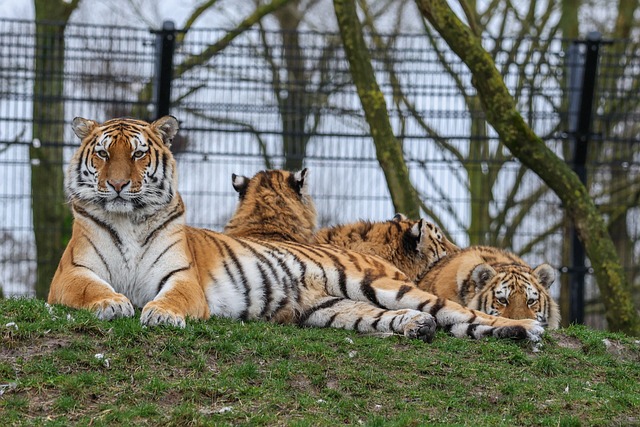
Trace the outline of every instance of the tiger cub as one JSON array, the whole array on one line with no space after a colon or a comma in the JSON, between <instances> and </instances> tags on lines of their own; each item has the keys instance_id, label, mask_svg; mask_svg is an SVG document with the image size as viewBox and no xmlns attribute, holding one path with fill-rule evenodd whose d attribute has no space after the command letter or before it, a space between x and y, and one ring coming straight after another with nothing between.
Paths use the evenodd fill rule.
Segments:
<instances>
[{"instance_id":1,"label":"tiger cub","mask_svg":"<svg viewBox=\"0 0 640 427\"><path fill-rule=\"evenodd\" d=\"M548 264L544 263L533 269L519 257L512 253L488 246L472 246L449 256L437 263L418 283L418 287L434 294L457 302L470 308L493 315L516 319L535 319L550 329L558 329L560 322L559 307L548 292L555 279L555 270Z\"/></svg>"},{"instance_id":2,"label":"tiger cub","mask_svg":"<svg viewBox=\"0 0 640 427\"><path fill-rule=\"evenodd\" d=\"M257 319L315 327L331 327L364 331L392 332L427 341L433 338L436 325L449 329L454 336L480 338L487 336L539 340L543 329L537 321L507 319L472 310L419 289L398 270L374 257L330 246L240 238L185 225L185 206L177 190L176 162L169 148L178 128L178 121L169 115L150 123L132 119L114 119L101 123L81 118L73 119L73 130L82 142L71 159L65 178L65 186L74 219L71 238L52 281L48 299L49 303L91 310L101 319L135 316L134 306L142 308L140 320L144 326L164 325L185 327L185 318L205 319L216 316L247 320Z\"/></svg>"},{"instance_id":3,"label":"tiger cub","mask_svg":"<svg viewBox=\"0 0 640 427\"><path fill-rule=\"evenodd\" d=\"M389 262L401 271L412 281L417 282L439 260L459 250L457 246L451 242L447 238L438 227L424 219L416 221L410 220L402 214L397 214L392 220L381 222L362 221L323 228L317 231L314 236L314 242L328 244L363 253L378 256Z\"/></svg>"},{"instance_id":4,"label":"tiger cub","mask_svg":"<svg viewBox=\"0 0 640 427\"><path fill-rule=\"evenodd\" d=\"M283 170L270 170L258 172L251 178L232 174L232 183L233 187L239 195L239 201L235 212L225 227L224 231L227 235L243 238L249 237L264 240L287 241L306 243L311 243L316 226L317 214L314 202L309 194L307 180L308 168L297 172L290 172Z\"/></svg>"}]
</instances>

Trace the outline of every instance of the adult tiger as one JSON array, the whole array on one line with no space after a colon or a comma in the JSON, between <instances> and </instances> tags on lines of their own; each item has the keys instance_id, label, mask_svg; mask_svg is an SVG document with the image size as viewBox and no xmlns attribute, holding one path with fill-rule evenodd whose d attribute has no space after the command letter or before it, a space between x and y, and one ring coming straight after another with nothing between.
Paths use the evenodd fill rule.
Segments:
<instances>
[{"instance_id":1,"label":"adult tiger","mask_svg":"<svg viewBox=\"0 0 640 427\"><path fill-rule=\"evenodd\" d=\"M82 118L73 119L73 130L83 142L70 161L65 182L74 218L72 237L63 255L51 285L48 302L92 310L102 319L134 315L134 306L142 307L141 322L145 325L170 325L184 327L186 317L206 319L212 315L243 319L262 319L305 326L334 327L364 331L394 332L428 341L433 337L436 321L455 335L479 338L487 335L538 340L543 330L537 321L506 319L471 310L418 289L399 271L373 257L328 246L243 239L185 225L185 208L177 189L176 163L168 147L179 127L174 117L166 116L152 123L129 119L113 119L101 124Z\"/></svg>"},{"instance_id":2,"label":"adult tiger","mask_svg":"<svg viewBox=\"0 0 640 427\"><path fill-rule=\"evenodd\" d=\"M225 234L237 237L250 237L264 240L287 241L303 243L311 243L316 226L317 214L315 204L308 191L308 168L300 171L292 172L281 170L270 170L260 171L250 178L232 173L232 185L239 195L239 201L235 212L224 228Z\"/></svg>"},{"instance_id":3,"label":"adult tiger","mask_svg":"<svg viewBox=\"0 0 640 427\"><path fill-rule=\"evenodd\" d=\"M516 255L507 251L487 246L472 246L446 257L436 264L418 283L418 287L434 294L457 302L470 308L494 315L517 319L535 319L550 329L558 329L560 322L560 313L558 305L548 292L555 279L555 270L548 264L544 263L533 269L523 260Z\"/></svg>"}]
</instances>

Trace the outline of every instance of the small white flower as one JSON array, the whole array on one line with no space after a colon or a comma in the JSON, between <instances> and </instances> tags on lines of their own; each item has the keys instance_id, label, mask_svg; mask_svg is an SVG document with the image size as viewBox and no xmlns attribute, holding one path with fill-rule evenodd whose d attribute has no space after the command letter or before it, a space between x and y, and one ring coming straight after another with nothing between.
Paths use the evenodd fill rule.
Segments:
<instances>
[{"instance_id":1,"label":"small white flower","mask_svg":"<svg viewBox=\"0 0 640 427\"><path fill-rule=\"evenodd\" d=\"M354 342L351 338L347 337L346 336L345 341L350 344L354 344Z\"/></svg>"},{"instance_id":2,"label":"small white flower","mask_svg":"<svg viewBox=\"0 0 640 427\"><path fill-rule=\"evenodd\" d=\"M6 324L5 323L5 327L9 329L13 329L17 331L19 329L17 324L14 322L10 322Z\"/></svg>"},{"instance_id":3,"label":"small white flower","mask_svg":"<svg viewBox=\"0 0 640 427\"><path fill-rule=\"evenodd\" d=\"M349 351L348 356L351 358L355 357L357 355L357 351L353 350L351 351Z\"/></svg>"},{"instance_id":4,"label":"small white flower","mask_svg":"<svg viewBox=\"0 0 640 427\"><path fill-rule=\"evenodd\" d=\"M564 390L565 395L566 394L569 393L569 385L567 385Z\"/></svg>"},{"instance_id":5,"label":"small white flower","mask_svg":"<svg viewBox=\"0 0 640 427\"><path fill-rule=\"evenodd\" d=\"M103 353L98 353L94 355L95 359L99 361L102 361L103 367L104 365L107 369L108 368L110 367L110 362L108 358L107 359Z\"/></svg>"},{"instance_id":6,"label":"small white flower","mask_svg":"<svg viewBox=\"0 0 640 427\"><path fill-rule=\"evenodd\" d=\"M41 146L41 142L38 138L34 138L32 142L32 146L35 148L40 148Z\"/></svg>"},{"instance_id":7,"label":"small white flower","mask_svg":"<svg viewBox=\"0 0 640 427\"><path fill-rule=\"evenodd\" d=\"M54 312L54 309L50 304L46 303L44 305L49 315L52 320L57 320L57 317Z\"/></svg>"},{"instance_id":8,"label":"small white flower","mask_svg":"<svg viewBox=\"0 0 640 427\"><path fill-rule=\"evenodd\" d=\"M321 404L327 403L325 402L327 401L323 399L319 399L315 402Z\"/></svg>"},{"instance_id":9,"label":"small white flower","mask_svg":"<svg viewBox=\"0 0 640 427\"><path fill-rule=\"evenodd\" d=\"M217 411L217 412L221 414L232 411L233 408L228 406L226 406L221 408Z\"/></svg>"},{"instance_id":10,"label":"small white flower","mask_svg":"<svg viewBox=\"0 0 640 427\"><path fill-rule=\"evenodd\" d=\"M74 317L70 314L67 314L66 319L67 321L71 322L75 321Z\"/></svg>"}]
</instances>

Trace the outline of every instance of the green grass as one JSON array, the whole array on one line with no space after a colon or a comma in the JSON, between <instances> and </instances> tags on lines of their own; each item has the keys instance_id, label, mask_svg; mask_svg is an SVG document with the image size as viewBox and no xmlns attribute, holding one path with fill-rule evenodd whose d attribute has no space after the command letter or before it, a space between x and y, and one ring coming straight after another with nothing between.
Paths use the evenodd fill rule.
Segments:
<instances>
[{"instance_id":1,"label":"green grass","mask_svg":"<svg viewBox=\"0 0 640 427\"><path fill-rule=\"evenodd\" d=\"M143 328L135 318L101 322L87 312L46 305L39 300L0 299L0 424L5 425L239 425L334 426L340 424L360 424L374 426L454 425L585 426L640 425L640 346L636 339L575 326L545 335L542 345L535 352L529 343L488 339L480 341L457 339L439 332L432 345L395 336L386 339L333 329L303 329L260 322L241 322L215 318L205 322L190 321L184 330L168 328ZM4 325L14 321L18 328Z\"/></svg>"}]
</instances>

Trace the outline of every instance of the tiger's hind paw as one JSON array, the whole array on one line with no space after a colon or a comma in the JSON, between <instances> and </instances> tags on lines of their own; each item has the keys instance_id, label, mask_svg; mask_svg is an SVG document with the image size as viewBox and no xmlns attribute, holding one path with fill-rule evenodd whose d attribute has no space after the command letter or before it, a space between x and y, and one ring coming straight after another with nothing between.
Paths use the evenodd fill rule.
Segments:
<instances>
[{"instance_id":1,"label":"tiger's hind paw","mask_svg":"<svg viewBox=\"0 0 640 427\"><path fill-rule=\"evenodd\" d=\"M93 304L93 309L96 316L101 320L110 320L125 317L132 317L134 314L134 309L132 304L129 299L123 295L119 294L116 297L99 301Z\"/></svg>"},{"instance_id":2,"label":"tiger's hind paw","mask_svg":"<svg viewBox=\"0 0 640 427\"><path fill-rule=\"evenodd\" d=\"M426 313L420 313L420 314L407 323L404 328L404 335L409 338L415 339L419 339L430 344L432 342L436 331L436 321L434 317Z\"/></svg>"},{"instance_id":3,"label":"tiger's hind paw","mask_svg":"<svg viewBox=\"0 0 640 427\"><path fill-rule=\"evenodd\" d=\"M163 325L181 328L185 328L186 324L184 316L181 315L169 310L156 306L150 305L154 302L149 302L143 309L140 320L143 325L148 326L159 326Z\"/></svg>"}]
</instances>

